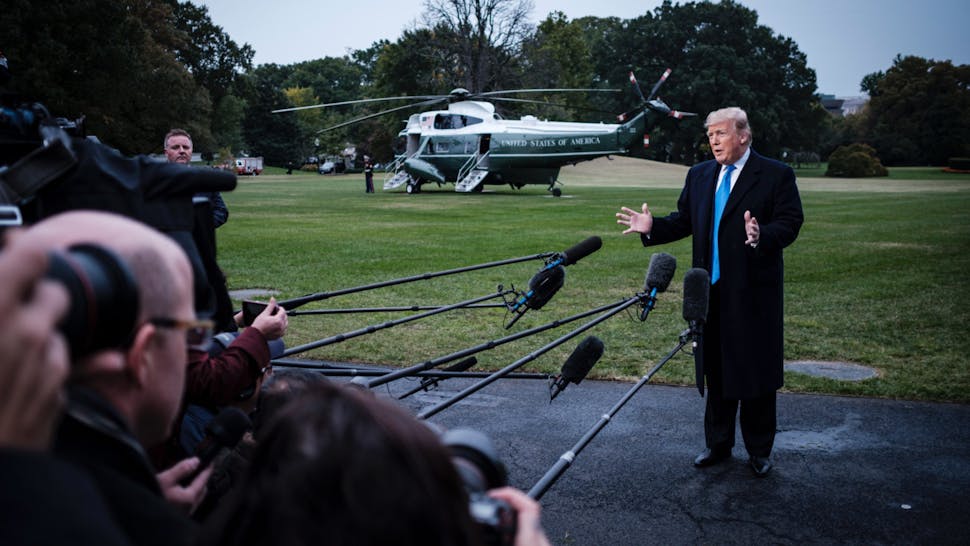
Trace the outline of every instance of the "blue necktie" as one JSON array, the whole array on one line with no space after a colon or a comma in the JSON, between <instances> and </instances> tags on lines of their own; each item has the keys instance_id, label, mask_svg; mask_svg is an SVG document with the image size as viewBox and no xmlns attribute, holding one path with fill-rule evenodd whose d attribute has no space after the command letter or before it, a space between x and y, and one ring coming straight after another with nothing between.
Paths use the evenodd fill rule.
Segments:
<instances>
[{"instance_id":1,"label":"blue necktie","mask_svg":"<svg viewBox=\"0 0 970 546\"><path fill-rule=\"evenodd\" d=\"M712 262L711 283L712 285L719 280L720 276L718 240L718 233L720 221L731 190L731 174L735 167L734 165L728 165L722 177L721 183L715 195L714 206L714 219L712 241Z\"/></svg>"}]
</instances>

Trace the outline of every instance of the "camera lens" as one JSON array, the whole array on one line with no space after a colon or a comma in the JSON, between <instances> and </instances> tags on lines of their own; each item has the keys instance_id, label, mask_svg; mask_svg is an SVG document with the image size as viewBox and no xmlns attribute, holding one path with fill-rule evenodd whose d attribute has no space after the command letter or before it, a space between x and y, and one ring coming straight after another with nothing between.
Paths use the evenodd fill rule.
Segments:
<instances>
[{"instance_id":1,"label":"camera lens","mask_svg":"<svg viewBox=\"0 0 970 546\"><path fill-rule=\"evenodd\" d=\"M481 530L483 543L489 545L513 545L517 527L517 515L512 507L504 501L487 496L486 491L507 485L507 471L489 437L480 431L460 428L449 430L442 435L442 440L452 453L452 461L464 484L469 496L469 510L472 517Z\"/></svg>"},{"instance_id":2,"label":"camera lens","mask_svg":"<svg viewBox=\"0 0 970 546\"><path fill-rule=\"evenodd\" d=\"M450 450L453 456L453 461L467 489L472 492L482 492L507 485L507 471L488 436L477 430L460 428L448 430L442 437L442 441Z\"/></svg>"},{"instance_id":3,"label":"camera lens","mask_svg":"<svg viewBox=\"0 0 970 546\"><path fill-rule=\"evenodd\" d=\"M68 312L59 325L59 329L68 341L71 353L72 361L102 349L127 347L130 343L138 313L138 293L134 277L127 265L114 253L100 246L88 244L71 246L66 252L54 252L49 255L49 266L46 276L61 283L69 292L70 304Z\"/></svg>"}]
</instances>

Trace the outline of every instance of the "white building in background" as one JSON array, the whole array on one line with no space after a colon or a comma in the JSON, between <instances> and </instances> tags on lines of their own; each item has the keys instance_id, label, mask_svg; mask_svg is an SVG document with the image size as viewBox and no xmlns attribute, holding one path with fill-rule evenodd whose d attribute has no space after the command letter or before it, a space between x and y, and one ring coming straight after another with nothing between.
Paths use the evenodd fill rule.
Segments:
<instances>
[{"instance_id":1,"label":"white building in background","mask_svg":"<svg viewBox=\"0 0 970 546\"><path fill-rule=\"evenodd\" d=\"M822 94L821 99L822 105L831 115L838 116L845 116L859 113L869 100L869 96L838 97Z\"/></svg>"}]
</instances>

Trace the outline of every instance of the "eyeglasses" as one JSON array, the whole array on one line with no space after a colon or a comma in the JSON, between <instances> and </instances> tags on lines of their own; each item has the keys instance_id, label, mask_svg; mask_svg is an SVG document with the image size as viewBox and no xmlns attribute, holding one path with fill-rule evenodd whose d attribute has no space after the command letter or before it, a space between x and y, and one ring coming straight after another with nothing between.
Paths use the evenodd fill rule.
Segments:
<instances>
[{"instance_id":1,"label":"eyeglasses","mask_svg":"<svg viewBox=\"0 0 970 546\"><path fill-rule=\"evenodd\" d=\"M156 326L164 328L181 329L186 330L186 342L189 348L207 350L213 335L214 323L212 320L181 320L162 317L155 317L147 320L147 322Z\"/></svg>"}]
</instances>

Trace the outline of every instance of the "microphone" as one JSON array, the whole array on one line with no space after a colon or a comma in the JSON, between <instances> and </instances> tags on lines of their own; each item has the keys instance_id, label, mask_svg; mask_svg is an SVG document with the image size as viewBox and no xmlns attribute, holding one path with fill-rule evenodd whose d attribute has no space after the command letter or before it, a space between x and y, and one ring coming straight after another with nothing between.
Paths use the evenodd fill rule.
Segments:
<instances>
[{"instance_id":1,"label":"microphone","mask_svg":"<svg viewBox=\"0 0 970 546\"><path fill-rule=\"evenodd\" d=\"M565 276L564 266L572 265L602 247L602 241L600 237L594 235L553 256L540 271L533 276L529 283L529 291L522 295L515 303L510 306L510 311L517 314L506 326L507 330L529 309L539 310L548 302L563 285Z\"/></svg>"},{"instance_id":2,"label":"microphone","mask_svg":"<svg viewBox=\"0 0 970 546\"><path fill-rule=\"evenodd\" d=\"M602 355L604 350L604 344L600 339L594 336L589 336L582 341L568 358L561 370L561 374L550 380L550 402L571 383L579 385Z\"/></svg>"},{"instance_id":3,"label":"microphone","mask_svg":"<svg viewBox=\"0 0 970 546\"><path fill-rule=\"evenodd\" d=\"M703 326L706 322L709 304L709 292L710 284L708 271L702 268L690 268L685 275L684 282L683 317L690 325L692 332L703 334Z\"/></svg>"},{"instance_id":4,"label":"microphone","mask_svg":"<svg viewBox=\"0 0 970 546\"><path fill-rule=\"evenodd\" d=\"M572 265L589 255L598 250L602 247L602 239L598 236L592 236L560 253L552 262L555 266L561 264L567 266Z\"/></svg>"},{"instance_id":5,"label":"microphone","mask_svg":"<svg viewBox=\"0 0 970 546\"><path fill-rule=\"evenodd\" d=\"M645 321L649 313L653 308L655 304L657 294L663 292L667 289L676 269L676 258L669 254L665 253L655 253L651 257L645 280L645 290L648 294L647 299L644 303L639 317L641 321Z\"/></svg>"},{"instance_id":6,"label":"microphone","mask_svg":"<svg viewBox=\"0 0 970 546\"><path fill-rule=\"evenodd\" d=\"M556 265L551 267L547 266L535 274L529 281L529 290L524 294L509 308L516 315L506 326L507 330L529 309L541 309L556 293L563 285L565 277L565 268L561 265Z\"/></svg>"},{"instance_id":7,"label":"microphone","mask_svg":"<svg viewBox=\"0 0 970 546\"><path fill-rule=\"evenodd\" d=\"M205 426L205 438L195 447L193 455L199 458L200 463L196 471L180 480L180 485L186 486L191 483L200 472L210 465L217 455L224 449L231 449L239 442L246 431L253 426L249 418L240 408L228 407L220 411L218 415Z\"/></svg>"},{"instance_id":8,"label":"microphone","mask_svg":"<svg viewBox=\"0 0 970 546\"><path fill-rule=\"evenodd\" d=\"M703 364L703 346L701 341L709 307L709 296L710 282L709 274L704 268L691 268L684 276L683 318L689 323L689 335L691 336L692 350L695 362L695 380L699 392L703 397L704 391Z\"/></svg>"}]
</instances>

